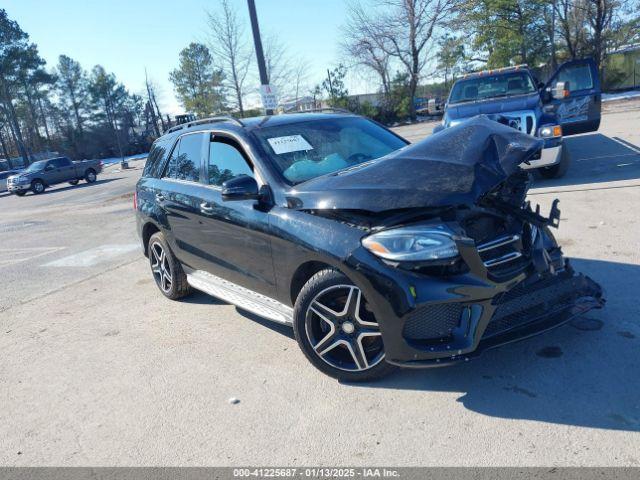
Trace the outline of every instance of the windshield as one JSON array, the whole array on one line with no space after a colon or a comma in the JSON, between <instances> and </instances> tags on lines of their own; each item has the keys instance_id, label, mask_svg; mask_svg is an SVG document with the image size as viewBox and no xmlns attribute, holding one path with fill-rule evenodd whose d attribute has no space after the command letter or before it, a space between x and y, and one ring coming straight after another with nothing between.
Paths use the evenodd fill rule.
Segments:
<instances>
[{"instance_id":1,"label":"windshield","mask_svg":"<svg viewBox=\"0 0 640 480\"><path fill-rule=\"evenodd\" d=\"M453 86L449 100L450 104L482 100L490 98L511 96L532 93L536 91L532 78L527 72L512 72L512 73L489 76L481 76L459 81Z\"/></svg>"},{"instance_id":2,"label":"windshield","mask_svg":"<svg viewBox=\"0 0 640 480\"><path fill-rule=\"evenodd\" d=\"M256 129L254 133L264 149L269 155L280 172L289 183L296 184L380 157L405 146L406 142L377 124L363 118L352 117L350 118L336 118L309 121Z\"/></svg>"},{"instance_id":3,"label":"windshield","mask_svg":"<svg viewBox=\"0 0 640 480\"><path fill-rule=\"evenodd\" d=\"M25 172L33 172L43 170L46 164L46 161L39 161L33 163L26 168Z\"/></svg>"}]
</instances>

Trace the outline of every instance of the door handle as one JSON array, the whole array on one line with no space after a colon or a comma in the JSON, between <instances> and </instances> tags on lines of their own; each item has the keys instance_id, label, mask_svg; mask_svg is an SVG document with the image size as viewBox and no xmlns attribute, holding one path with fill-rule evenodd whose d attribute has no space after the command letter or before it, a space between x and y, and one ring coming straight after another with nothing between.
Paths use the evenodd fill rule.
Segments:
<instances>
[{"instance_id":1,"label":"door handle","mask_svg":"<svg viewBox=\"0 0 640 480\"><path fill-rule=\"evenodd\" d=\"M162 194L158 193L155 196L156 200L159 202L161 202L165 200L165 198Z\"/></svg>"},{"instance_id":2,"label":"door handle","mask_svg":"<svg viewBox=\"0 0 640 480\"><path fill-rule=\"evenodd\" d=\"M210 203L204 202L200 204L200 209L202 213L208 214L212 213L214 211L214 207L209 204Z\"/></svg>"}]
</instances>

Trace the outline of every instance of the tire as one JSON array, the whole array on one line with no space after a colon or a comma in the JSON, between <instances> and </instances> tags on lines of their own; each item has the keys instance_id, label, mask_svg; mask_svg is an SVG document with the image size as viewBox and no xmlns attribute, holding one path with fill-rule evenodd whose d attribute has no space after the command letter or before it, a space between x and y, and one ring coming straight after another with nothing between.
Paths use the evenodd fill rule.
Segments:
<instances>
[{"instance_id":1,"label":"tire","mask_svg":"<svg viewBox=\"0 0 640 480\"><path fill-rule=\"evenodd\" d=\"M164 296L172 300L177 300L186 296L192 293L192 289L188 283L186 276L179 261L175 257L168 245L162 233L158 232L150 237L148 247L148 255L153 277L158 287Z\"/></svg>"},{"instance_id":2,"label":"tire","mask_svg":"<svg viewBox=\"0 0 640 480\"><path fill-rule=\"evenodd\" d=\"M45 187L44 183L40 180L33 180L31 184L31 189L34 194L40 194L44 192L45 191Z\"/></svg>"},{"instance_id":3,"label":"tire","mask_svg":"<svg viewBox=\"0 0 640 480\"><path fill-rule=\"evenodd\" d=\"M68 182L69 184L74 186L78 184L79 182L79 180L75 179L76 180L72 180Z\"/></svg>"},{"instance_id":4,"label":"tire","mask_svg":"<svg viewBox=\"0 0 640 480\"><path fill-rule=\"evenodd\" d=\"M27 192L23 190L18 191L12 192L16 195L20 197L21 197L25 196Z\"/></svg>"},{"instance_id":5,"label":"tire","mask_svg":"<svg viewBox=\"0 0 640 480\"><path fill-rule=\"evenodd\" d=\"M346 276L334 269L326 269L315 274L303 287L295 302L294 315L294 329L295 337L301 349L309 361L319 370L327 375L342 381L352 382L367 381L381 378L395 371L396 367L385 362L381 334L372 312L366 308L366 302L359 288L352 283Z\"/></svg>"},{"instance_id":6,"label":"tire","mask_svg":"<svg viewBox=\"0 0 640 480\"><path fill-rule=\"evenodd\" d=\"M564 145L561 154L561 158L560 162L556 165L549 167L545 167L538 169L541 176L548 179L559 178L563 177L567 172L571 164L570 157Z\"/></svg>"},{"instance_id":7,"label":"tire","mask_svg":"<svg viewBox=\"0 0 640 480\"><path fill-rule=\"evenodd\" d=\"M97 180L97 176L95 171L93 169L89 169L85 172L85 176L84 177L86 182L89 183L93 183Z\"/></svg>"}]
</instances>

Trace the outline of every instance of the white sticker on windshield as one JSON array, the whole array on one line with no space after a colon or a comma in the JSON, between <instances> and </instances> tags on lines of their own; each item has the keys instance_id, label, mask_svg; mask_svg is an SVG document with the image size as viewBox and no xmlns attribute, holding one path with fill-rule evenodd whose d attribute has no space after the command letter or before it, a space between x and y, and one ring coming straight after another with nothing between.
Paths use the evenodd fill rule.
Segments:
<instances>
[{"instance_id":1,"label":"white sticker on windshield","mask_svg":"<svg viewBox=\"0 0 640 480\"><path fill-rule=\"evenodd\" d=\"M291 135L289 136L276 137L267 139L275 153L279 155L294 152L311 150L314 148L300 135Z\"/></svg>"}]
</instances>

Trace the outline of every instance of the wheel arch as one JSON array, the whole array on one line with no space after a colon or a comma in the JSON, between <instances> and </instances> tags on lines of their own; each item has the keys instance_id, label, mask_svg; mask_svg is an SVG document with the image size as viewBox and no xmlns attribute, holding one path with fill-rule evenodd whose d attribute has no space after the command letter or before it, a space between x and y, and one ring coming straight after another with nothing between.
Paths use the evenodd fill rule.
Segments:
<instances>
[{"instance_id":1,"label":"wheel arch","mask_svg":"<svg viewBox=\"0 0 640 480\"><path fill-rule=\"evenodd\" d=\"M149 241L151 236L156 233L161 232L161 229L153 222L149 221L143 226L141 235L142 237L143 247L145 256L148 256L148 247Z\"/></svg>"},{"instance_id":2,"label":"wheel arch","mask_svg":"<svg viewBox=\"0 0 640 480\"><path fill-rule=\"evenodd\" d=\"M300 265L293 274L290 284L290 294L291 304L294 305L299 294L305 284L317 273L323 270L328 269L340 270L333 265L322 261L312 260L313 261L308 261Z\"/></svg>"}]
</instances>

